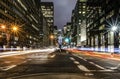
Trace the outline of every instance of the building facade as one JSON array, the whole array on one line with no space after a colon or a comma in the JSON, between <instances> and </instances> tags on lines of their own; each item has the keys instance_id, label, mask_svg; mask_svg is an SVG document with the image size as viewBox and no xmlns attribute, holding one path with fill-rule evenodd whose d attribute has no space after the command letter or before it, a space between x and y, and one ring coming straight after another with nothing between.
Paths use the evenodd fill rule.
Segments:
<instances>
[{"instance_id":1,"label":"building facade","mask_svg":"<svg viewBox=\"0 0 120 79\"><path fill-rule=\"evenodd\" d=\"M1 0L0 3L0 26L1 26L0 30L1 34L0 34L2 39L3 39L1 42L0 40L1 46L6 45L12 46L16 46L25 47L23 46L30 47L40 47L41 43L43 42L42 39L43 41L43 36L40 35L43 35L43 24L45 24L41 22L43 22L43 18L44 18L41 11L41 7L40 5L41 1L39 0L31 0L27 1L23 0ZM18 34L12 33L12 28L13 26L17 26L18 30ZM2 28L3 26L4 24L4 28ZM4 39L7 41L3 41Z\"/></svg>"},{"instance_id":2,"label":"building facade","mask_svg":"<svg viewBox=\"0 0 120 79\"><path fill-rule=\"evenodd\" d=\"M51 33L53 33L54 25L54 6L53 2L41 2L41 8L43 15L46 19L48 23L48 27L49 27Z\"/></svg>"},{"instance_id":3,"label":"building facade","mask_svg":"<svg viewBox=\"0 0 120 79\"><path fill-rule=\"evenodd\" d=\"M98 1L88 0L87 3L86 18L87 16L86 20L87 32L87 45L88 47L93 49L94 50L98 51L115 52L119 52L120 45L119 42L120 44L119 37L120 36L119 29L120 31L119 27L120 15L119 17L120 11L119 5L120 7L120 1L118 0L112 1L114 0L100 0Z\"/></svg>"},{"instance_id":4,"label":"building facade","mask_svg":"<svg viewBox=\"0 0 120 79\"><path fill-rule=\"evenodd\" d=\"M72 44L72 28L71 30L72 23L71 22L67 22L65 26L64 24L63 31L64 41L63 42L65 43L62 43L66 46L67 45L72 46L73 42Z\"/></svg>"},{"instance_id":5,"label":"building facade","mask_svg":"<svg viewBox=\"0 0 120 79\"><path fill-rule=\"evenodd\" d=\"M75 8L72 13L72 19L71 17L72 24L73 42L76 42L76 45L80 46L84 46L89 48L93 50L99 51L114 52L119 52L120 44L119 46L120 41L119 39L120 35L119 30L120 32L119 26L119 22L120 18L119 13L120 15L120 8L117 6L120 6L120 1L118 0L115 1L111 0L98 0L100 1L94 0L78 0L76 4ZM83 36L86 35L85 37Z\"/></svg>"},{"instance_id":6,"label":"building facade","mask_svg":"<svg viewBox=\"0 0 120 79\"><path fill-rule=\"evenodd\" d=\"M77 46L81 46L85 44L83 42L87 41L86 40L86 0L77 0L77 1L76 5L72 13L71 21L72 23L72 30L73 28L72 32L73 32L72 40Z\"/></svg>"}]
</instances>

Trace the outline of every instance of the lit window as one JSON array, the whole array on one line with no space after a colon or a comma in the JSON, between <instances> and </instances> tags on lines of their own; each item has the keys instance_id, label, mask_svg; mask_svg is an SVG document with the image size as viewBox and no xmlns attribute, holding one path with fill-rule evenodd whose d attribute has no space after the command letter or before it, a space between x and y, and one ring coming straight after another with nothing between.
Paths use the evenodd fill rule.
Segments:
<instances>
[{"instance_id":1,"label":"lit window","mask_svg":"<svg viewBox=\"0 0 120 79\"><path fill-rule=\"evenodd\" d=\"M86 2L86 0L80 0L80 2Z\"/></svg>"},{"instance_id":2,"label":"lit window","mask_svg":"<svg viewBox=\"0 0 120 79\"><path fill-rule=\"evenodd\" d=\"M50 7L53 9L53 6Z\"/></svg>"},{"instance_id":3,"label":"lit window","mask_svg":"<svg viewBox=\"0 0 120 79\"><path fill-rule=\"evenodd\" d=\"M85 11L83 11L83 14L85 14Z\"/></svg>"},{"instance_id":4,"label":"lit window","mask_svg":"<svg viewBox=\"0 0 120 79\"><path fill-rule=\"evenodd\" d=\"M84 9L86 6L83 6Z\"/></svg>"},{"instance_id":5,"label":"lit window","mask_svg":"<svg viewBox=\"0 0 120 79\"><path fill-rule=\"evenodd\" d=\"M81 11L78 12L81 14Z\"/></svg>"},{"instance_id":6,"label":"lit window","mask_svg":"<svg viewBox=\"0 0 120 79\"><path fill-rule=\"evenodd\" d=\"M45 8L45 6L40 6L43 8Z\"/></svg>"}]
</instances>

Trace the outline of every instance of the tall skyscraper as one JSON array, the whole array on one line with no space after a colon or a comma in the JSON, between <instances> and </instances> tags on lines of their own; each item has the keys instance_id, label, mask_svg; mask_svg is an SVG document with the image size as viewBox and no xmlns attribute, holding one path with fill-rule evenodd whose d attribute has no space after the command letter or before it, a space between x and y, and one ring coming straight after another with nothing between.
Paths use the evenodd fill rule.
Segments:
<instances>
[{"instance_id":1,"label":"tall skyscraper","mask_svg":"<svg viewBox=\"0 0 120 79\"><path fill-rule=\"evenodd\" d=\"M53 33L54 23L54 6L53 2L41 2L41 8L43 15L46 19L48 23L49 29L50 27L50 32Z\"/></svg>"},{"instance_id":2,"label":"tall skyscraper","mask_svg":"<svg viewBox=\"0 0 120 79\"><path fill-rule=\"evenodd\" d=\"M41 5L40 7L41 0L26 0L28 1L24 0L1 0L0 3L0 26L5 25L7 30L10 29L13 25L17 25L18 27L22 29L22 35L20 36L24 37L24 39L28 39L27 40L23 40L23 38L20 38L19 36L15 37L7 31L5 33L6 37L6 40L10 40L10 39L12 40L9 44L10 46L14 46L13 45L16 44L15 47L17 44L17 42L20 41L21 46L25 46L25 45L29 46L33 46L33 47L43 41L40 40L43 40L43 36L40 35L44 35L43 32L43 24L45 25L46 22L43 23L43 18L45 19L41 11ZM3 35L2 30L1 30L0 31L1 32L0 35L4 36ZM3 45L3 42L5 41L1 41L1 45ZM0 27L0 29L2 28ZM6 44L5 42L4 44ZM41 43L40 45L42 45ZM9 38L8 37L9 35ZM19 43L18 44L19 46Z\"/></svg>"},{"instance_id":3,"label":"tall skyscraper","mask_svg":"<svg viewBox=\"0 0 120 79\"><path fill-rule=\"evenodd\" d=\"M72 12L72 16L71 21L72 19L72 26L73 36L72 39L73 37L72 42L75 42L77 46L80 46L85 45L86 37L86 0L77 0L76 6L75 7L73 11Z\"/></svg>"}]
</instances>

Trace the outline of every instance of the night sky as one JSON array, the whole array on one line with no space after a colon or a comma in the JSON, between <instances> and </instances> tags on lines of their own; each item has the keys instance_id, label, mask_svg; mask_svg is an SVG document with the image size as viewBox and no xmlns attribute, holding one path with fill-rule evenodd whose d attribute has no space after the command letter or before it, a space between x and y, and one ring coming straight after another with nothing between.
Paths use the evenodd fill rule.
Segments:
<instances>
[{"instance_id":1,"label":"night sky","mask_svg":"<svg viewBox=\"0 0 120 79\"><path fill-rule=\"evenodd\" d=\"M72 11L74 8L77 0L42 0L40 1L47 2L54 2L54 9L55 7L54 11L55 9L54 15L55 13L54 17L55 16L54 20L54 24L58 26L58 29L60 29L67 23L65 22L70 22L71 20Z\"/></svg>"}]
</instances>

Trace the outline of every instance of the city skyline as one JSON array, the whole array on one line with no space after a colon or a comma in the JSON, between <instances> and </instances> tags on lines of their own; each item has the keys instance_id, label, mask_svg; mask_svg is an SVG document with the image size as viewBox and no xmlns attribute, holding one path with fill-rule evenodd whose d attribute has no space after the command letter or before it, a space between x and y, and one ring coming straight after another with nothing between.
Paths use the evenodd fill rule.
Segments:
<instances>
[{"instance_id":1,"label":"city skyline","mask_svg":"<svg viewBox=\"0 0 120 79\"><path fill-rule=\"evenodd\" d=\"M1 0L0 3L0 79L120 79L120 6L120 0Z\"/></svg>"},{"instance_id":2,"label":"city skyline","mask_svg":"<svg viewBox=\"0 0 120 79\"><path fill-rule=\"evenodd\" d=\"M54 2L54 7L55 5L54 10L55 8L54 17L55 15L54 22L55 20L54 25L56 25L58 26L58 29L62 29L63 27L66 23L71 21L72 10L74 9L75 5L77 0L40 0L43 2Z\"/></svg>"}]
</instances>

